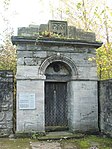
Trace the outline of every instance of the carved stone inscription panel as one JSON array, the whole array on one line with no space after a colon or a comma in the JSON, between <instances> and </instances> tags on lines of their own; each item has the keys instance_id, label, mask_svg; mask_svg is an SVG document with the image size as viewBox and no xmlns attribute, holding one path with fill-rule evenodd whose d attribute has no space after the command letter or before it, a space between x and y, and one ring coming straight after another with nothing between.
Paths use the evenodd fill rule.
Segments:
<instances>
[{"instance_id":1,"label":"carved stone inscription panel","mask_svg":"<svg viewBox=\"0 0 112 149\"><path fill-rule=\"evenodd\" d=\"M67 22L65 21L51 21L53 20L49 21L48 25L49 27L49 31L63 36L67 36Z\"/></svg>"}]
</instances>

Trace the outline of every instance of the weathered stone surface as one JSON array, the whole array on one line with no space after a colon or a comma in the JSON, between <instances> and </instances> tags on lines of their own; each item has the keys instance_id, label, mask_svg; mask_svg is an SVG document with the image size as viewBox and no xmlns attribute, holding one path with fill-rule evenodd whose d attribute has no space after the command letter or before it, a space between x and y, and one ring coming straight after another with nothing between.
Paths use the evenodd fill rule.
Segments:
<instances>
[{"instance_id":1,"label":"weathered stone surface","mask_svg":"<svg viewBox=\"0 0 112 149\"><path fill-rule=\"evenodd\" d=\"M47 56L47 52L45 51L34 51L33 53L33 57L36 58L45 58Z\"/></svg>"},{"instance_id":2,"label":"weathered stone surface","mask_svg":"<svg viewBox=\"0 0 112 149\"><path fill-rule=\"evenodd\" d=\"M33 52L31 51L19 51L18 49L17 54L17 59L21 58L25 58L23 57L28 58L31 57L29 58L33 57Z\"/></svg>"},{"instance_id":3,"label":"weathered stone surface","mask_svg":"<svg viewBox=\"0 0 112 149\"><path fill-rule=\"evenodd\" d=\"M76 28L73 26L68 26L68 37L71 38L76 38Z\"/></svg>"},{"instance_id":4,"label":"weathered stone surface","mask_svg":"<svg viewBox=\"0 0 112 149\"><path fill-rule=\"evenodd\" d=\"M41 24L40 26L36 25L29 25L29 27L24 27L18 28L18 36L34 36L38 37L40 33L41 36L43 31L44 33L45 31L49 32L52 32L60 35L64 37L67 37L73 39L87 41L94 42L96 41L95 34L91 32L84 32L84 30L80 29L76 29L76 27L72 26L68 26L67 23L67 21L59 21L51 20L47 23L49 24Z\"/></svg>"},{"instance_id":5,"label":"weathered stone surface","mask_svg":"<svg viewBox=\"0 0 112 149\"><path fill-rule=\"evenodd\" d=\"M0 137L4 136L8 136L12 133L13 127L13 73L10 71L0 71L0 90L1 88L0 93Z\"/></svg>"},{"instance_id":6,"label":"weathered stone surface","mask_svg":"<svg viewBox=\"0 0 112 149\"><path fill-rule=\"evenodd\" d=\"M34 28L35 27L20 27L22 28L18 28L18 36L37 36L38 38L39 28L38 27Z\"/></svg>"},{"instance_id":7,"label":"weathered stone surface","mask_svg":"<svg viewBox=\"0 0 112 149\"><path fill-rule=\"evenodd\" d=\"M71 97L69 103L70 101L71 108L69 112L70 123L71 127L70 128L74 131L81 131L98 130L98 110L97 93L97 82L95 81L73 81L75 82L70 82L71 87Z\"/></svg>"},{"instance_id":8,"label":"weathered stone surface","mask_svg":"<svg viewBox=\"0 0 112 149\"><path fill-rule=\"evenodd\" d=\"M79 67L84 67L84 69L87 69L85 67L96 67L96 63L92 61L92 62L87 59L91 58L95 56L93 54L89 54L84 52L85 53L71 53L70 56L74 61L78 68ZM66 55L68 54L63 54Z\"/></svg>"},{"instance_id":9,"label":"weathered stone surface","mask_svg":"<svg viewBox=\"0 0 112 149\"><path fill-rule=\"evenodd\" d=\"M33 58L25 58L24 61L24 65L31 66L35 66L39 63L38 62L37 60L39 59Z\"/></svg>"},{"instance_id":10,"label":"weathered stone surface","mask_svg":"<svg viewBox=\"0 0 112 149\"><path fill-rule=\"evenodd\" d=\"M90 41L92 42L96 41L95 33L89 32L84 32L83 30L77 29L76 30L76 39L81 40Z\"/></svg>"},{"instance_id":11,"label":"weathered stone surface","mask_svg":"<svg viewBox=\"0 0 112 149\"><path fill-rule=\"evenodd\" d=\"M22 58L18 58L17 61L17 65L24 65L24 57L20 57Z\"/></svg>"},{"instance_id":12,"label":"weathered stone surface","mask_svg":"<svg viewBox=\"0 0 112 149\"><path fill-rule=\"evenodd\" d=\"M17 46L18 51L22 50L20 51L25 51L27 47L26 48L26 44L19 44L21 45L17 45Z\"/></svg>"},{"instance_id":13,"label":"weathered stone surface","mask_svg":"<svg viewBox=\"0 0 112 149\"><path fill-rule=\"evenodd\" d=\"M24 109L22 110L18 108L17 109L17 131L31 131L29 132L34 131L42 132L46 129L43 128L45 127L44 124L44 81L34 81L25 80L21 81L18 81L17 90L18 90L17 97L17 107L19 107L19 94L24 93L34 93L35 95L35 102L36 108L32 110L28 109L30 110L24 110ZM25 116L24 117L24 118L21 117Z\"/></svg>"},{"instance_id":14,"label":"weathered stone surface","mask_svg":"<svg viewBox=\"0 0 112 149\"><path fill-rule=\"evenodd\" d=\"M39 27L39 33L41 33L45 31L48 31L48 25L46 24L41 24Z\"/></svg>"},{"instance_id":15,"label":"weathered stone surface","mask_svg":"<svg viewBox=\"0 0 112 149\"><path fill-rule=\"evenodd\" d=\"M78 71L78 78L80 79L84 79L97 80L97 75L96 76L95 71L97 73L97 68L95 67L90 66L90 67L85 64L85 66L81 66L77 67Z\"/></svg>"},{"instance_id":16,"label":"weathered stone surface","mask_svg":"<svg viewBox=\"0 0 112 149\"><path fill-rule=\"evenodd\" d=\"M63 36L66 37L67 35L67 31L68 29L67 26L68 28L67 23L66 21L58 21L50 20L48 23L49 31Z\"/></svg>"},{"instance_id":17,"label":"weathered stone surface","mask_svg":"<svg viewBox=\"0 0 112 149\"><path fill-rule=\"evenodd\" d=\"M40 76L38 70L39 72L38 67L40 66L18 66L17 69L17 73L16 78L19 79L26 79L24 78L29 79L39 79L42 77ZM43 76L42 78L44 78Z\"/></svg>"},{"instance_id":18,"label":"weathered stone surface","mask_svg":"<svg viewBox=\"0 0 112 149\"><path fill-rule=\"evenodd\" d=\"M100 81L99 84L99 92L100 108L100 119L101 131L106 134L110 135L112 138L112 80L106 80L104 81Z\"/></svg>"}]
</instances>

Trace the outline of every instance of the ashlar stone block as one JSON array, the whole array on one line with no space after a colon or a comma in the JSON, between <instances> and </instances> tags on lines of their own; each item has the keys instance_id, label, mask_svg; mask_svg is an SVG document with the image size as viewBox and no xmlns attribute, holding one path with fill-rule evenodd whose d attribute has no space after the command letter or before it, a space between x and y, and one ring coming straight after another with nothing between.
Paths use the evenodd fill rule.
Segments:
<instances>
[{"instance_id":1,"label":"ashlar stone block","mask_svg":"<svg viewBox=\"0 0 112 149\"><path fill-rule=\"evenodd\" d=\"M39 28L38 27L34 28L35 27L20 27L22 28L18 28L18 36L37 36L38 38Z\"/></svg>"}]
</instances>

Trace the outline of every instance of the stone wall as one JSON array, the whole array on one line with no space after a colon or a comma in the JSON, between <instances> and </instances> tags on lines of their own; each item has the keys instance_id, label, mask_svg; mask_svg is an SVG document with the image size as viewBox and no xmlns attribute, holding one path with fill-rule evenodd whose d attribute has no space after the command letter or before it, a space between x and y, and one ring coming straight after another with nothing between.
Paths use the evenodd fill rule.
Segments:
<instances>
[{"instance_id":1,"label":"stone wall","mask_svg":"<svg viewBox=\"0 0 112 149\"><path fill-rule=\"evenodd\" d=\"M100 81L99 84L99 95L100 107L99 111L100 109L100 126L101 132L102 132L111 136L112 138L112 80L106 80L104 81Z\"/></svg>"},{"instance_id":2,"label":"stone wall","mask_svg":"<svg viewBox=\"0 0 112 149\"><path fill-rule=\"evenodd\" d=\"M2 137L10 135L13 131L13 75L11 71L0 71L0 137Z\"/></svg>"}]
</instances>

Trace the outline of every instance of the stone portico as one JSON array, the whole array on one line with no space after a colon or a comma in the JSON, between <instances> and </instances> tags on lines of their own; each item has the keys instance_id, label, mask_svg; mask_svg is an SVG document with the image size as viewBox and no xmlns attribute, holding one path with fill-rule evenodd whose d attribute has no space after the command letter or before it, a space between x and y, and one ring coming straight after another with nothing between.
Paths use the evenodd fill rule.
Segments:
<instances>
[{"instance_id":1,"label":"stone portico","mask_svg":"<svg viewBox=\"0 0 112 149\"><path fill-rule=\"evenodd\" d=\"M95 56L95 49L101 46L103 44L96 41L94 33L85 32L72 26L68 26L67 21L55 21L51 20L46 24L42 24L39 26L32 26L20 28L18 30L18 36L12 37L12 42L17 45L17 72L16 76L17 82L17 104L16 109L17 117L17 121L16 132L29 132L33 131L38 132L45 132L47 128L56 127L68 128L71 131L98 131L98 94L97 79L96 66L95 62L88 61L89 58ZM54 33L62 36L62 38L56 38L46 37L41 36L43 31L45 33L46 30L49 33Z\"/></svg>"}]
</instances>

